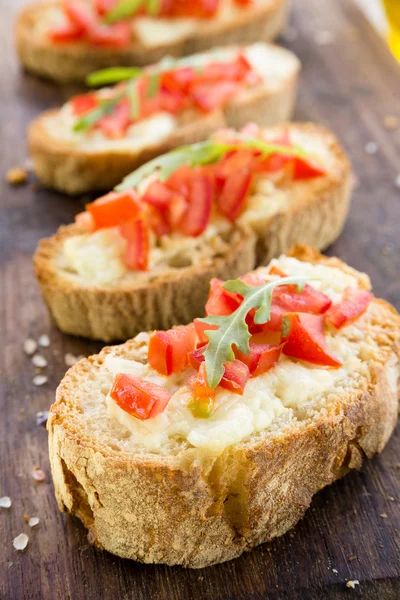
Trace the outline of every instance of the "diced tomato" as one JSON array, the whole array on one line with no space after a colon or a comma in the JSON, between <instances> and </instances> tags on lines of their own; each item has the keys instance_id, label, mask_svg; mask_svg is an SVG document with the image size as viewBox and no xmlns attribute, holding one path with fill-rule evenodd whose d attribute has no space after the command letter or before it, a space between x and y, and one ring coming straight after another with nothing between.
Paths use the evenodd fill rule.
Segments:
<instances>
[{"instance_id":1,"label":"diced tomato","mask_svg":"<svg viewBox=\"0 0 400 600\"><path fill-rule=\"evenodd\" d=\"M217 315L222 316L229 315L237 309L243 299L237 294L230 292L223 287L223 281L213 278L210 284L210 293L206 304L205 309L207 315Z\"/></svg>"},{"instance_id":2,"label":"diced tomato","mask_svg":"<svg viewBox=\"0 0 400 600\"><path fill-rule=\"evenodd\" d=\"M177 192L185 198L189 196L189 190L190 192L189 184L192 178L193 174L193 170L187 165L183 165L176 170L175 170L165 182L165 185L170 189Z\"/></svg>"},{"instance_id":3,"label":"diced tomato","mask_svg":"<svg viewBox=\"0 0 400 600\"><path fill-rule=\"evenodd\" d=\"M90 11L89 7L80 2L76 0L67 0L63 5L64 11L67 16L71 22L77 27L81 29L86 34L93 29L96 25L97 21L94 15Z\"/></svg>"},{"instance_id":4,"label":"diced tomato","mask_svg":"<svg viewBox=\"0 0 400 600\"><path fill-rule=\"evenodd\" d=\"M206 324L202 322L195 318L194 323L199 345L203 345L209 342L209 338L205 335L205 331L210 330L214 330L218 329L218 327L213 325Z\"/></svg>"},{"instance_id":5,"label":"diced tomato","mask_svg":"<svg viewBox=\"0 0 400 600\"><path fill-rule=\"evenodd\" d=\"M186 67L179 69L170 71L162 75L162 87L168 90L173 91L178 91L184 93L188 95L191 84L195 81L196 77L196 71L191 67Z\"/></svg>"},{"instance_id":6,"label":"diced tomato","mask_svg":"<svg viewBox=\"0 0 400 600\"><path fill-rule=\"evenodd\" d=\"M280 171L286 167L294 168L294 160L293 156L279 153L273 153L262 159L258 161L257 167L257 171L269 173L274 173Z\"/></svg>"},{"instance_id":7,"label":"diced tomato","mask_svg":"<svg viewBox=\"0 0 400 600\"><path fill-rule=\"evenodd\" d=\"M219 83L203 83L201 82L193 85L191 89L191 96L194 103L197 106L202 110L206 112L210 112L223 106L231 98L235 95L239 88L239 83L232 81L222 81Z\"/></svg>"},{"instance_id":8,"label":"diced tomato","mask_svg":"<svg viewBox=\"0 0 400 600\"><path fill-rule=\"evenodd\" d=\"M313 178L323 176L326 174L326 171L315 161L311 158L296 157L294 164L294 172L293 176L294 180L300 180Z\"/></svg>"},{"instance_id":9,"label":"diced tomato","mask_svg":"<svg viewBox=\"0 0 400 600\"><path fill-rule=\"evenodd\" d=\"M228 178L235 174L236 172L244 170L251 171L255 162L255 156L253 151L248 149L243 149L227 153L221 161L214 166L215 177L218 191L221 192Z\"/></svg>"},{"instance_id":10,"label":"diced tomato","mask_svg":"<svg viewBox=\"0 0 400 600\"><path fill-rule=\"evenodd\" d=\"M105 15L115 8L115 7L119 1L120 0L95 0L94 4L96 12L101 16Z\"/></svg>"},{"instance_id":11,"label":"diced tomato","mask_svg":"<svg viewBox=\"0 0 400 600\"><path fill-rule=\"evenodd\" d=\"M180 371L189 365L189 353L195 349L196 343L196 332L193 323L186 326L181 326L165 331L156 331L151 335L148 350L148 362L156 371L166 376Z\"/></svg>"},{"instance_id":12,"label":"diced tomato","mask_svg":"<svg viewBox=\"0 0 400 600\"><path fill-rule=\"evenodd\" d=\"M97 122L96 126L103 132L105 136L111 139L119 139L123 137L132 122L129 100L124 98L117 106L115 106L111 113L105 115Z\"/></svg>"},{"instance_id":13,"label":"diced tomato","mask_svg":"<svg viewBox=\"0 0 400 600\"><path fill-rule=\"evenodd\" d=\"M202 418L207 418L211 416L214 405L216 393L215 388L210 388L208 385L206 376L205 363L201 363L197 376L192 385L192 399L189 405L190 408L195 417Z\"/></svg>"},{"instance_id":14,"label":"diced tomato","mask_svg":"<svg viewBox=\"0 0 400 600\"><path fill-rule=\"evenodd\" d=\"M176 192L171 191L165 184L160 181L155 180L148 186L144 193L142 197L142 201L158 208L165 209L171 201L176 195Z\"/></svg>"},{"instance_id":15,"label":"diced tomato","mask_svg":"<svg viewBox=\"0 0 400 600\"><path fill-rule=\"evenodd\" d=\"M220 382L220 386L236 394L242 395L246 384L250 376L250 372L248 366L240 360L235 359L224 364L225 369L223 377Z\"/></svg>"},{"instance_id":16,"label":"diced tomato","mask_svg":"<svg viewBox=\"0 0 400 600\"><path fill-rule=\"evenodd\" d=\"M128 374L120 373L116 375L113 386L110 393L111 398L116 402L119 407L128 413L141 420L145 420L156 417L159 414L164 411L171 397L170 392L160 385L147 381L145 379Z\"/></svg>"},{"instance_id":17,"label":"diced tomato","mask_svg":"<svg viewBox=\"0 0 400 600\"><path fill-rule=\"evenodd\" d=\"M224 185L222 191L217 200L219 209L227 218L233 222L236 220L242 210L250 190L252 175L248 169L242 169L229 176Z\"/></svg>"},{"instance_id":18,"label":"diced tomato","mask_svg":"<svg viewBox=\"0 0 400 600\"><path fill-rule=\"evenodd\" d=\"M339 303L332 306L325 314L326 321L329 325L333 325L335 328L339 329L352 323L362 315L367 309L373 297L371 293L363 290L346 287L344 291L343 300Z\"/></svg>"},{"instance_id":19,"label":"diced tomato","mask_svg":"<svg viewBox=\"0 0 400 600\"><path fill-rule=\"evenodd\" d=\"M190 181L189 202L188 206L181 220L178 225L178 230L185 235L196 237L202 234L207 227L210 219L213 202L213 188L210 179L206 176L194 172Z\"/></svg>"},{"instance_id":20,"label":"diced tomato","mask_svg":"<svg viewBox=\"0 0 400 600\"><path fill-rule=\"evenodd\" d=\"M88 33L89 41L95 45L113 48L122 48L129 45L132 39L132 27L130 21L126 21L108 25L97 24Z\"/></svg>"},{"instance_id":21,"label":"diced tomato","mask_svg":"<svg viewBox=\"0 0 400 600\"><path fill-rule=\"evenodd\" d=\"M287 356L309 362L313 364L335 368L339 368L342 364L339 360L330 350L327 344L325 336L324 327L325 320L323 315L317 315L302 313L289 313L284 316L282 326L282 341L286 342L282 352Z\"/></svg>"},{"instance_id":22,"label":"diced tomato","mask_svg":"<svg viewBox=\"0 0 400 600\"><path fill-rule=\"evenodd\" d=\"M207 346L203 346L201 347L196 349L191 352L190 352L188 356L190 365L196 370L200 368L201 363L205 361L204 352Z\"/></svg>"},{"instance_id":23,"label":"diced tomato","mask_svg":"<svg viewBox=\"0 0 400 600\"><path fill-rule=\"evenodd\" d=\"M74 115L80 116L88 112L93 110L98 107L99 103L97 95L93 93L88 93L75 96L70 100L71 105Z\"/></svg>"},{"instance_id":24,"label":"diced tomato","mask_svg":"<svg viewBox=\"0 0 400 600\"><path fill-rule=\"evenodd\" d=\"M184 107L186 103L186 99L184 94L175 92L165 89L161 89L159 95L159 110L168 112L171 114L176 114L181 111Z\"/></svg>"},{"instance_id":25,"label":"diced tomato","mask_svg":"<svg viewBox=\"0 0 400 600\"><path fill-rule=\"evenodd\" d=\"M284 343L279 345L261 344L257 344L250 342L250 350L248 354L244 354L236 349L235 354L236 357L248 366L251 376L254 377L265 373L277 363L284 347Z\"/></svg>"},{"instance_id":26,"label":"diced tomato","mask_svg":"<svg viewBox=\"0 0 400 600\"><path fill-rule=\"evenodd\" d=\"M149 232L148 227L144 220L140 218L133 221L124 222L119 225L121 235L128 241L124 258L124 262L128 268L135 270L146 271L148 270L149 247Z\"/></svg>"},{"instance_id":27,"label":"diced tomato","mask_svg":"<svg viewBox=\"0 0 400 600\"><path fill-rule=\"evenodd\" d=\"M253 287L257 287L262 285L266 282L265 281L254 274L253 273L249 273L242 276L239 279L248 285Z\"/></svg>"},{"instance_id":28,"label":"diced tomato","mask_svg":"<svg viewBox=\"0 0 400 600\"><path fill-rule=\"evenodd\" d=\"M149 205L146 212L146 220L149 227L155 233L157 237L161 237L168 234L171 230L165 210L161 210Z\"/></svg>"},{"instance_id":29,"label":"diced tomato","mask_svg":"<svg viewBox=\"0 0 400 600\"><path fill-rule=\"evenodd\" d=\"M83 211L85 212L78 213L75 217L75 221L78 226L84 229L88 232L90 232L94 231L95 226L94 225L93 217L92 216L88 211Z\"/></svg>"},{"instance_id":30,"label":"diced tomato","mask_svg":"<svg viewBox=\"0 0 400 600\"><path fill-rule=\"evenodd\" d=\"M86 206L93 219L95 229L118 226L121 222L134 220L139 214L141 207L137 195L134 190L119 192L111 192Z\"/></svg>"},{"instance_id":31,"label":"diced tomato","mask_svg":"<svg viewBox=\"0 0 400 600\"><path fill-rule=\"evenodd\" d=\"M63 43L70 42L78 40L84 36L85 32L81 27L77 26L73 23L68 23L54 28L49 32L49 36L53 43Z\"/></svg>"}]
</instances>

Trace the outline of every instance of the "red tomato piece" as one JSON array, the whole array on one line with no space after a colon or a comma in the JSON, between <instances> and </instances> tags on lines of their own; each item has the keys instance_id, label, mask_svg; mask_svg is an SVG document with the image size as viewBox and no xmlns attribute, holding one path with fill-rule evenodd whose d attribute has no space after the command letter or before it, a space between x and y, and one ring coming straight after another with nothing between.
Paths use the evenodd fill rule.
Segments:
<instances>
[{"instance_id":1,"label":"red tomato piece","mask_svg":"<svg viewBox=\"0 0 400 600\"><path fill-rule=\"evenodd\" d=\"M193 170L187 165L183 165L172 173L169 178L165 181L165 185L170 189L177 192L185 198L189 196L189 192L190 190L189 185L193 175Z\"/></svg>"},{"instance_id":2,"label":"red tomato piece","mask_svg":"<svg viewBox=\"0 0 400 600\"><path fill-rule=\"evenodd\" d=\"M134 220L139 214L141 207L137 195L134 190L119 192L111 192L86 206L93 219L95 229L118 226L121 222Z\"/></svg>"},{"instance_id":3,"label":"red tomato piece","mask_svg":"<svg viewBox=\"0 0 400 600\"><path fill-rule=\"evenodd\" d=\"M147 225L141 218L132 221L120 223L120 234L128 241L124 258L124 262L128 268L135 270L146 271L148 270L149 247L149 231Z\"/></svg>"},{"instance_id":4,"label":"red tomato piece","mask_svg":"<svg viewBox=\"0 0 400 600\"><path fill-rule=\"evenodd\" d=\"M325 314L326 321L329 325L333 325L335 328L339 329L352 323L360 317L367 309L374 296L370 293L363 290L347 287L344 291L343 300L339 303L332 306Z\"/></svg>"},{"instance_id":5,"label":"red tomato piece","mask_svg":"<svg viewBox=\"0 0 400 600\"><path fill-rule=\"evenodd\" d=\"M156 331L151 335L148 350L148 362L155 370L163 375L169 375L181 371L189 365L189 353L195 349L196 343L196 332L193 323L186 326L181 326L165 331Z\"/></svg>"},{"instance_id":6,"label":"red tomato piece","mask_svg":"<svg viewBox=\"0 0 400 600\"><path fill-rule=\"evenodd\" d=\"M86 34L93 29L96 25L97 21L94 15L90 11L89 7L76 0L67 0L63 5L64 11L69 19L76 27L80 29Z\"/></svg>"},{"instance_id":7,"label":"red tomato piece","mask_svg":"<svg viewBox=\"0 0 400 600\"><path fill-rule=\"evenodd\" d=\"M324 327L325 320L323 315L317 315L302 313L289 313L284 316L282 327L282 341L286 342L282 352L287 356L309 362L313 364L335 368L339 368L342 364L339 360L330 350L326 342Z\"/></svg>"},{"instance_id":8,"label":"red tomato piece","mask_svg":"<svg viewBox=\"0 0 400 600\"><path fill-rule=\"evenodd\" d=\"M248 366L240 360L234 358L234 360L226 362L224 366L225 368L224 375L220 382L220 386L236 394L242 395L247 382L250 377L250 372Z\"/></svg>"},{"instance_id":9,"label":"red tomato piece","mask_svg":"<svg viewBox=\"0 0 400 600\"><path fill-rule=\"evenodd\" d=\"M233 222L237 219L244 205L250 190L252 179L251 172L247 169L242 169L231 174L226 181L220 194L217 201L220 212Z\"/></svg>"},{"instance_id":10,"label":"red tomato piece","mask_svg":"<svg viewBox=\"0 0 400 600\"><path fill-rule=\"evenodd\" d=\"M166 234L170 233L171 229L167 218L166 211L158 209L156 207L148 206L146 213L146 220L148 225L151 230L153 230L157 237L161 237Z\"/></svg>"},{"instance_id":11,"label":"red tomato piece","mask_svg":"<svg viewBox=\"0 0 400 600\"><path fill-rule=\"evenodd\" d=\"M49 33L50 38L53 43L63 43L70 42L78 40L83 37L85 31L81 27L77 26L73 23L68 23L68 24L53 28Z\"/></svg>"},{"instance_id":12,"label":"red tomato piece","mask_svg":"<svg viewBox=\"0 0 400 600\"><path fill-rule=\"evenodd\" d=\"M178 225L178 230L184 235L196 237L202 234L207 227L210 219L213 202L213 187L210 179L206 176L194 172L191 180L188 201L188 206L181 220Z\"/></svg>"},{"instance_id":13,"label":"red tomato piece","mask_svg":"<svg viewBox=\"0 0 400 600\"><path fill-rule=\"evenodd\" d=\"M293 176L294 180L301 180L313 178L322 176L326 175L326 171L315 161L313 159L309 158L296 157L294 164L294 172Z\"/></svg>"},{"instance_id":14,"label":"red tomato piece","mask_svg":"<svg viewBox=\"0 0 400 600\"><path fill-rule=\"evenodd\" d=\"M80 116L88 112L93 110L98 107L99 103L97 95L94 93L88 93L75 96L70 100L71 105L74 115Z\"/></svg>"},{"instance_id":15,"label":"red tomato piece","mask_svg":"<svg viewBox=\"0 0 400 600\"><path fill-rule=\"evenodd\" d=\"M141 420L146 420L154 417L164 411L171 397L170 392L161 386L157 384L147 381L145 379L128 374L120 373L116 375L113 386L110 393L111 398L116 402L119 407L128 413Z\"/></svg>"},{"instance_id":16,"label":"red tomato piece","mask_svg":"<svg viewBox=\"0 0 400 600\"><path fill-rule=\"evenodd\" d=\"M196 370L200 368L201 363L205 361L204 352L207 346L203 346L201 347L196 349L189 353L188 358L189 356L189 362L192 367Z\"/></svg>"},{"instance_id":17,"label":"red tomato piece","mask_svg":"<svg viewBox=\"0 0 400 600\"><path fill-rule=\"evenodd\" d=\"M95 0L94 4L96 12L101 16L105 15L115 8L115 7L119 1L120 0Z\"/></svg>"},{"instance_id":18,"label":"red tomato piece","mask_svg":"<svg viewBox=\"0 0 400 600\"><path fill-rule=\"evenodd\" d=\"M226 154L222 160L215 165L214 169L216 182L218 191L221 192L228 178L230 177L238 171L247 170L251 171L255 163L255 156L253 150L244 149L242 150L234 151Z\"/></svg>"},{"instance_id":19,"label":"red tomato piece","mask_svg":"<svg viewBox=\"0 0 400 600\"><path fill-rule=\"evenodd\" d=\"M88 211L83 211L85 212L78 213L75 217L75 221L78 226L84 229L89 232L95 231L94 230L95 226L94 225L93 217L92 216Z\"/></svg>"},{"instance_id":20,"label":"red tomato piece","mask_svg":"<svg viewBox=\"0 0 400 600\"><path fill-rule=\"evenodd\" d=\"M194 324L196 332L198 339L198 344L201 345L207 344L209 341L208 337L204 333L209 330L214 330L218 329L218 327L213 325L206 324L202 322L195 318L194 323Z\"/></svg>"},{"instance_id":21,"label":"red tomato piece","mask_svg":"<svg viewBox=\"0 0 400 600\"><path fill-rule=\"evenodd\" d=\"M119 139L123 137L132 122L129 101L130 100L124 99L118 105L114 107L113 111L109 114L104 115L97 123L96 126L103 132L105 136L111 139Z\"/></svg>"},{"instance_id":22,"label":"red tomato piece","mask_svg":"<svg viewBox=\"0 0 400 600\"><path fill-rule=\"evenodd\" d=\"M248 354L244 354L237 350L235 350L235 356L248 366L251 376L254 377L265 373L277 363L284 347L284 343L279 345L261 344L257 344L250 342L250 350Z\"/></svg>"},{"instance_id":23,"label":"red tomato piece","mask_svg":"<svg viewBox=\"0 0 400 600\"><path fill-rule=\"evenodd\" d=\"M201 363L197 376L192 385L192 399L189 406L195 416L199 418L207 418L211 416L214 405L216 393L215 389L208 386L205 367L205 363Z\"/></svg>"},{"instance_id":24,"label":"red tomato piece","mask_svg":"<svg viewBox=\"0 0 400 600\"><path fill-rule=\"evenodd\" d=\"M174 71L170 71L163 74L161 80L163 89L182 92L188 95L190 87L196 78L196 71L191 67L185 67Z\"/></svg>"},{"instance_id":25,"label":"red tomato piece","mask_svg":"<svg viewBox=\"0 0 400 600\"><path fill-rule=\"evenodd\" d=\"M249 273L242 276L239 279L248 285L254 287L258 287L266 283L265 280L264 280L260 278L256 275L252 273Z\"/></svg>"},{"instance_id":26,"label":"red tomato piece","mask_svg":"<svg viewBox=\"0 0 400 600\"><path fill-rule=\"evenodd\" d=\"M113 48L123 48L129 45L132 39L132 27L130 21L125 21L106 26L97 22L88 32L88 40L95 45Z\"/></svg>"},{"instance_id":27,"label":"red tomato piece","mask_svg":"<svg viewBox=\"0 0 400 600\"><path fill-rule=\"evenodd\" d=\"M210 285L210 293L206 304L205 309L207 315L218 315L222 316L229 315L236 310L242 301L242 297L223 288L223 283L220 279L212 278Z\"/></svg>"},{"instance_id":28,"label":"red tomato piece","mask_svg":"<svg viewBox=\"0 0 400 600\"><path fill-rule=\"evenodd\" d=\"M197 106L202 110L206 112L210 112L219 108L226 104L226 102L236 94L239 88L239 83L232 81L222 81L219 83L203 83L201 82L193 85L191 89L191 96L194 103Z\"/></svg>"},{"instance_id":29,"label":"red tomato piece","mask_svg":"<svg viewBox=\"0 0 400 600\"><path fill-rule=\"evenodd\" d=\"M176 196L176 193L170 190L165 184L160 181L156 180L149 184L142 197L142 201L146 203L161 209L166 208L173 197Z\"/></svg>"}]
</instances>

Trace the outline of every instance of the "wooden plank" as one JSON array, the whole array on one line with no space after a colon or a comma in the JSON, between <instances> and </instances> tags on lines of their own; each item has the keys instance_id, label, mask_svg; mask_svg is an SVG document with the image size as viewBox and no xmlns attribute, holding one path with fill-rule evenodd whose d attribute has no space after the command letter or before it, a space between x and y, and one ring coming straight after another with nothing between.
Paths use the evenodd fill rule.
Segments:
<instances>
[{"instance_id":1,"label":"wooden plank","mask_svg":"<svg viewBox=\"0 0 400 600\"><path fill-rule=\"evenodd\" d=\"M370 461L360 473L354 473L318 494L306 516L294 531L232 562L199 571L139 564L96 551L87 543L85 530L78 521L59 514L53 497L47 453L45 428L35 425L36 411L47 409L65 369L64 353L89 354L98 350L100 345L62 335L49 325L32 273L31 255L39 238L53 233L60 224L69 222L84 203L29 186L12 189L2 179L0 226L1 305L0 315L3 349L1 358L0 495L9 495L13 502L11 509L0 509L1 568L0 598L111 600L115 598L141 600L152 599L303 599L328 600L350 596L388 600L399 597L400 464L399 429L381 456ZM400 129L390 132L383 127L385 115L399 115L400 69L358 9L346 0L320 4L320 0L296 0L291 27L284 41L304 61L297 118L323 121L337 133L352 157L358 180L351 214L343 234L330 251L370 274L377 294L400 306L400 191L394 183L400 171ZM0 35L8 50L0 55L2 77L0 135L2 142L1 173L25 160L24 131L29 121L41 110L59 104L72 92L20 73L10 47L12 19L22 0L1 7ZM32 384L34 369L22 350L25 337L49 333L52 345L43 351L49 361L49 383L37 389ZM24 530L31 537L27 551L19 554L12 547L12 539ZM332 43L323 46L314 40L318 30L332 33ZM46 482L35 483L30 473L36 464L46 472ZM30 530L23 518L24 514L41 517L38 529ZM366 154L365 145L372 140L380 147L375 155ZM360 588L354 592L344 587L348 579L360 580Z\"/></svg>"}]
</instances>

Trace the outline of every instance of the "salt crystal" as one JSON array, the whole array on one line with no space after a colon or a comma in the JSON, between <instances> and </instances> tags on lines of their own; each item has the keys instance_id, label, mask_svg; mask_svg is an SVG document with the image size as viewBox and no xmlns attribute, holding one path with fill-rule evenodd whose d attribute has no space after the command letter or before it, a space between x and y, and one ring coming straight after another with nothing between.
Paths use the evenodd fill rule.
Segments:
<instances>
[{"instance_id":1,"label":"salt crystal","mask_svg":"<svg viewBox=\"0 0 400 600\"><path fill-rule=\"evenodd\" d=\"M49 347L50 345L50 340L48 336L49 335L44 334L39 337L38 342L41 347Z\"/></svg>"},{"instance_id":2,"label":"salt crystal","mask_svg":"<svg viewBox=\"0 0 400 600\"><path fill-rule=\"evenodd\" d=\"M36 375L33 379L33 384L36 386L41 386L47 383L48 379L47 376L43 375Z\"/></svg>"},{"instance_id":3,"label":"salt crystal","mask_svg":"<svg viewBox=\"0 0 400 600\"><path fill-rule=\"evenodd\" d=\"M29 537L26 534L22 533L21 534L14 538L13 543L14 548L19 551L20 551L24 550L27 546L29 541Z\"/></svg>"},{"instance_id":4,"label":"salt crystal","mask_svg":"<svg viewBox=\"0 0 400 600\"><path fill-rule=\"evenodd\" d=\"M48 419L49 413L49 411L40 411L36 413L36 425L45 425Z\"/></svg>"},{"instance_id":5,"label":"salt crystal","mask_svg":"<svg viewBox=\"0 0 400 600\"><path fill-rule=\"evenodd\" d=\"M37 348L37 343L34 339L30 338L29 338L24 341L24 352L28 355L33 355L35 352Z\"/></svg>"},{"instance_id":6,"label":"salt crystal","mask_svg":"<svg viewBox=\"0 0 400 600\"><path fill-rule=\"evenodd\" d=\"M39 519L38 517L31 517L28 522L29 526L32 528L38 525L40 520Z\"/></svg>"},{"instance_id":7,"label":"salt crystal","mask_svg":"<svg viewBox=\"0 0 400 600\"><path fill-rule=\"evenodd\" d=\"M314 37L314 40L317 45L319 45L323 46L331 44L334 40L334 36L332 32L325 30L321 30L316 33Z\"/></svg>"},{"instance_id":8,"label":"salt crystal","mask_svg":"<svg viewBox=\"0 0 400 600\"><path fill-rule=\"evenodd\" d=\"M359 580L350 580L346 582L346 587L349 588L355 589L356 585L359 585Z\"/></svg>"},{"instance_id":9,"label":"salt crystal","mask_svg":"<svg viewBox=\"0 0 400 600\"><path fill-rule=\"evenodd\" d=\"M71 353L66 353L64 357L64 360L67 367L71 367L84 358L86 358L82 355L80 355L76 356Z\"/></svg>"},{"instance_id":10,"label":"salt crystal","mask_svg":"<svg viewBox=\"0 0 400 600\"><path fill-rule=\"evenodd\" d=\"M35 367L42 368L46 367L48 364L48 362L45 357L39 354L35 354L32 358L32 362Z\"/></svg>"},{"instance_id":11,"label":"salt crystal","mask_svg":"<svg viewBox=\"0 0 400 600\"><path fill-rule=\"evenodd\" d=\"M38 467L34 467L32 474L33 479L39 482L41 482L45 480L45 473Z\"/></svg>"},{"instance_id":12,"label":"salt crystal","mask_svg":"<svg viewBox=\"0 0 400 600\"><path fill-rule=\"evenodd\" d=\"M337 574L338 572L338 570L334 568L332 569L333 573Z\"/></svg>"},{"instance_id":13,"label":"salt crystal","mask_svg":"<svg viewBox=\"0 0 400 600\"><path fill-rule=\"evenodd\" d=\"M371 141L365 145L365 152L370 155L372 155L376 153L378 149L378 145L375 142Z\"/></svg>"},{"instance_id":14,"label":"salt crystal","mask_svg":"<svg viewBox=\"0 0 400 600\"><path fill-rule=\"evenodd\" d=\"M12 502L10 498L6 496L0 498L0 508L10 508L12 504Z\"/></svg>"},{"instance_id":15,"label":"salt crystal","mask_svg":"<svg viewBox=\"0 0 400 600\"><path fill-rule=\"evenodd\" d=\"M395 180L395 184L397 188L400 188L400 174L398 175L397 176Z\"/></svg>"}]
</instances>

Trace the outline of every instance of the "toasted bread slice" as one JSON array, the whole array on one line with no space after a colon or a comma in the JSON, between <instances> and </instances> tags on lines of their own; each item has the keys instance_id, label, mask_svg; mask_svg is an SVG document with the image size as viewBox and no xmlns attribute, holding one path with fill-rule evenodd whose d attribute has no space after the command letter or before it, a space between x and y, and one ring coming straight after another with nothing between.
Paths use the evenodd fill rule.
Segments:
<instances>
[{"instance_id":1,"label":"toasted bread slice","mask_svg":"<svg viewBox=\"0 0 400 600\"><path fill-rule=\"evenodd\" d=\"M207 297L209 280L212 276L224 279L239 275L257 264L265 264L273 257L285 252L295 243L311 243L319 249L327 247L340 233L348 211L351 183L350 165L335 137L321 126L310 124L289 124L271 129L278 136L289 131L296 141L315 150L327 168L326 176L310 180L303 180L273 185L270 181L262 193L256 192L248 199L248 206L231 230L221 229L217 225L215 240L210 245L210 238L184 238L189 240L197 240L196 245L181 246L184 241L176 242L172 256L164 263L146 273L121 271L121 258L109 255L109 247L115 247L115 239L96 238L95 248L90 247L89 261L95 268L73 264L65 258L65 242L85 232L75 225L63 226L55 236L41 241L34 257L34 266L43 297L57 326L66 333L107 341L132 337L144 329L167 328L175 324L188 322L201 314ZM105 260L105 276L100 278ZM205 262L198 262L199 251ZM117 260L116 271L109 271ZM254 231L256 235L256 248L254 253ZM248 232L243 235L242 227Z\"/></svg>"},{"instance_id":2,"label":"toasted bread slice","mask_svg":"<svg viewBox=\"0 0 400 600\"><path fill-rule=\"evenodd\" d=\"M130 415L124 420L118 412L110 412L107 398L116 372L129 372L130 361L146 363L148 335L143 334L121 346L106 348L98 355L85 359L69 370L60 385L48 421L50 456L56 496L60 510L78 516L89 530L89 537L97 546L120 556L148 563L179 564L196 569L232 559L257 545L283 534L297 523L318 491L355 468L361 468L362 460L382 451L396 424L398 407L400 317L388 303L374 298L366 312L354 324L332 333L330 341L344 364L337 372L315 367L285 357L261 378L256 394L240 396L229 394L224 405L208 420L185 417L184 409L171 400L157 427L148 421L133 427L129 420L139 421ZM370 280L335 258L327 258L308 248L297 248L290 259L282 258L275 263L288 274L315 276L338 297L346 285L368 289Z\"/></svg>"},{"instance_id":3,"label":"toasted bread slice","mask_svg":"<svg viewBox=\"0 0 400 600\"><path fill-rule=\"evenodd\" d=\"M37 176L45 185L70 194L75 194L99 190L108 190L116 186L127 174L149 160L178 146L195 142L204 139L217 129L226 126L241 128L249 121L255 121L261 126L269 126L289 120L293 113L300 63L292 53L276 46L259 43L242 48L242 52L255 52L261 64L263 82L242 90L221 109L207 113L192 109L186 109L175 117L161 112L139 123L132 129L138 132L121 139L110 140L97 130L87 133L74 133L69 103L60 110L48 110L32 122L28 133L28 143Z\"/></svg>"},{"instance_id":4,"label":"toasted bread slice","mask_svg":"<svg viewBox=\"0 0 400 600\"><path fill-rule=\"evenodd\" d=\"M176 56L180 56L206 50L214 46L239 43L244 44L257 40L270 41L276 38L286 24L287 0L260 0L251 7L233 10L229 10L225 16L209 20L190 20L189 27L185 18L183 26L164 19L136 19L135 36L131 44L126 48L118 49L93 46L83 42L75 43L53 44L47 36L47 32L54 23L60 23L61 2L48 2L32 5L21 12L16 23L16 44L20 60L27 70L62 83L82 81L93 71L106 67L120 65L144 65L156 62L168 54ZM224 0L224 4L230 4L229 0Z\"/></svg>"}]
</instances>

